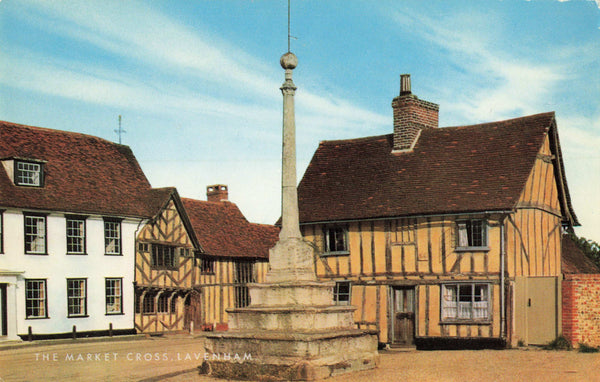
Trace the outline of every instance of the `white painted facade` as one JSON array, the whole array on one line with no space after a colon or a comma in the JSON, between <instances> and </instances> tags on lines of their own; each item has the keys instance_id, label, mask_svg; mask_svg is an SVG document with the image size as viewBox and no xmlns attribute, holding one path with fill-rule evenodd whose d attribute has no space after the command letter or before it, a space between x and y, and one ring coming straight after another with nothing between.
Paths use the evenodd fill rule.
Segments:
<instances>
[{"instance_id":1,"label":"white painted facade","mask_svg":"<svg viewBox=\"0 0 600 382\"><path fill-rule=\"evenodd\" d=\"M135 218L126 218L121 221L121 255L105 255L103 216L87 215L85 226L86 255L67 254L66 223L66 213L49 212L46 216L47 255L25 254L24 211L7 209L2 214L4 247L0 259L0 284L5 284L7 302L2 304L8 310L5 315L8 325L8 332L4 339L18 339L17 335L27 335L30 326L33 334L55 334L72 332L75 325L77 332L89 331L108 330L111 323L114 330L134 328L134 276L136 235L147 219ZM27 279L46 279L47 318L26 318L26 307L25 284ZM68 317L67 288L67 280L72 278L87 279L86 301L87 305L87 315L82 317ZM122 278L122 314L107 314L105 278Z\"/></svg>"}]
</instances>

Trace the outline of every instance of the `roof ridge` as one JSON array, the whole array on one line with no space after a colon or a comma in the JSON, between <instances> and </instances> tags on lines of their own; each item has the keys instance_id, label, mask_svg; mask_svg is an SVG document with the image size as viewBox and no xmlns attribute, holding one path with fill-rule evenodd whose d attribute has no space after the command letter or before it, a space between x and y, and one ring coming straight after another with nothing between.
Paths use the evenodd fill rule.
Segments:
<instances>
[{"instance_id":1,"label":"roof ridge","mask_svg":"<svg viewBox=\"0 0 600 382\"><path fill-rule=\"evenodd\" d=\"M525 120L542 117L543 116L550 116L554 117L556 112L552 111L550 112L546 112L529 115L518 117L510 118L502 120L496 121L484 122L475 124L465 125L456 125L440 127L440 129L462 128L471 127L478 127L490 125L501 124L514 121L521 120Z\"/></svg>"},{"instance_id":2,"label":"roof ridge","mask_svg":"<svg viewBox=\"0 0 600 382\"><path fill-rule=\"evenodd\" d=\"M30 125L15 123L13 122L0 120L0 125L10 125L16 127L48 132L51 133L57 133L87 138L91 138L108 143L112 145L119 146L129 147L128 145L117 143L101 137L95 135L78 132L71 131L52 128L43 127Z\"/></svg>"}]
</instances>

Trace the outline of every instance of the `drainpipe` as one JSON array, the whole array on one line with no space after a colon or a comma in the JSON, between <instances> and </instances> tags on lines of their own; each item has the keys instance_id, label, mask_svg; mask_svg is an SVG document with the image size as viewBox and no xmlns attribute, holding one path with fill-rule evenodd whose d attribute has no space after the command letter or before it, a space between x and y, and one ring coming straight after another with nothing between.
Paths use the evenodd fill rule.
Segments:
<instances>
[{"instance_id":1,"label":"drainpipe","mask_svg":"<svg viewBox=\"0 0 600 382\"><path fill-rule=\"evenodd\" d=\"M501 270L500 274L501 298L501 308L500 312L501 320L501 338L506 338L506 324L505 301L505 231L504 227L505 223L506 215L504 215L501 220L500 229L500 266Z\"/></svg>"}]
</instances>

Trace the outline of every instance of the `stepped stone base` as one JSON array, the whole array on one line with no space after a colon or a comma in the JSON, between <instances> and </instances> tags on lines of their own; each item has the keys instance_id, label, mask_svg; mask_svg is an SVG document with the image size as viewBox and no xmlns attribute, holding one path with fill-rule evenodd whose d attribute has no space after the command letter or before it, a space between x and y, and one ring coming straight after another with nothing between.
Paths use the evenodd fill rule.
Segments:
<instances>
[{"instance_id":1,"label":"stepped stone base","mask_svg":"<svg viewBox=\"0 0 600 382\"><path fill-rule=\"evenodd\" d=\"M353 329L340 329L323 332L297 332L244 330L210 334L206 338L208 351L217 355L239 355L236 361L220 359L205 361L201 369L206 373L219 378L254 380L316 380L350 372L375 368L378 364L377 341L376 333Z\"/></svg>"}]
</instances>

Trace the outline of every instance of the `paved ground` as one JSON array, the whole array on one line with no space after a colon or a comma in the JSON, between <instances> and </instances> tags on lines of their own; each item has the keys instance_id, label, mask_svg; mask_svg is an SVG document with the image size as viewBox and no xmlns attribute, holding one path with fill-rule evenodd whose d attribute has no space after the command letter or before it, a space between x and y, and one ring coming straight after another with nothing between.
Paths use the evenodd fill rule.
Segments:
<instances>
[{"instance_id":1,"label":"paved ground","mask_svg":"<svg viewBox=\"0 0 600 382\"><path fill-rule=\"evenodd\" d=\"M0 344L0 381L113 381L224 382L221 380L199 375L196 370L205 355L202 338L181 337L151 338L138 337L108 341L86 340L49 342L11 346ZM381 352L379 369L330 378L328 382L355 381L359 382L418 381L600 381L600 354L585 354L574 351L546 351L534 349L518 350L443 351Z\"/></svg>"}]
</instances>

